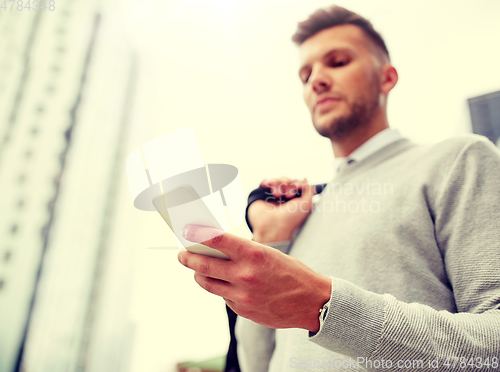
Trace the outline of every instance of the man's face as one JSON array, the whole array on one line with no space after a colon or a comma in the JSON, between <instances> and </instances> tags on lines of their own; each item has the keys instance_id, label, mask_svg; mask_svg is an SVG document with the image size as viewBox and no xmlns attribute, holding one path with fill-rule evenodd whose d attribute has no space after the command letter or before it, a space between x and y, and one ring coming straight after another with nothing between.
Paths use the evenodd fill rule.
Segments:
<instances>
[{"instance_id":1,"label":"man's face","mask_svg":"<svg viewBox=\"0 0 500 372\"><path fill-rule=\"evenodd\" d=\"M357 129L369 127L372 119L380 109L380 79L379 68L381 64L373 54L373 47L361 29L353 25L342 25L323 30L305 41L300 47L300 55L301 67L298 73L304 88L304 99L311 113L313 123L318 133L333 140L337 140L347 137Z\"/></svg>"}]
</instances>

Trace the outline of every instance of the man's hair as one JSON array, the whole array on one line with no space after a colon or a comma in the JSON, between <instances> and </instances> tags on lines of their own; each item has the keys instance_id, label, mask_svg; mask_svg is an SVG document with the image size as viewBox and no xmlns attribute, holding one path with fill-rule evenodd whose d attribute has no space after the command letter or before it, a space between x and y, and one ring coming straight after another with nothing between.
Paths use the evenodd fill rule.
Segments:
<instances>
[{"instance_id":1,"label":"man's hair","mask_svg":"<svg viewBox=\"0 0 500 372\"><path fill-rule=\"evenodd\" d=\"M292 41L298 45L301 45L304 41L325 29L336 26L350 24L360 27L369 38L382 53L390 59L388 50L384 41L380 34L375 30L370 22L365 18L340 6L331 6L331 7L317 10L306 19L298 24L297 30L292 37Z\"/></svg>"}]
</instances>

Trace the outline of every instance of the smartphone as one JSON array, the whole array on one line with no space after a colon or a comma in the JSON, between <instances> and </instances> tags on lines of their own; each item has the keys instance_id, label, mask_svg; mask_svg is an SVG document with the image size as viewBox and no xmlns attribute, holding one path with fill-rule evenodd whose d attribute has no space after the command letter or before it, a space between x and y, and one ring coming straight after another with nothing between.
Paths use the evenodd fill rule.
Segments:
<instances>
[{"instance_id":1,"label":"smartphone","mask_svg":"<svg viewBox=\"0 0 500 372\"><path fill-rule=\"evenodd\" d=\"M218 258L229 259L227 255L217 250L198 243L191 242L183 238L181 232L185 225L192 224L212 227L222 231L224 230L212 214L209 209L191 185L187 184L176 188L153 199L153 204L175 235L182 246L190 252Z\"/></svg>"}]
</instances>

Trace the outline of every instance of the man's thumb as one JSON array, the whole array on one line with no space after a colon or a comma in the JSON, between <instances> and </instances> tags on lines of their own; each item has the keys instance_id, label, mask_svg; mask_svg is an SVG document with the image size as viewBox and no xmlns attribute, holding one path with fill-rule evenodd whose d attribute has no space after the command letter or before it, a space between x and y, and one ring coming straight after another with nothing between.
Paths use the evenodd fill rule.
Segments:
<instances>
[{"instance_id":1,"label":"man's thumb","mask_svg":"<svg viewBox=\"0 0 500 372\"><path fill-rule=\"evenodd\" d=\"M316 194L316 190L314 185L311 185L307 183L307 179L305 177L304 179L302 189L302 194L301 198L308 200L312 200L312 197Z\"/></svg>"}]
</instances>

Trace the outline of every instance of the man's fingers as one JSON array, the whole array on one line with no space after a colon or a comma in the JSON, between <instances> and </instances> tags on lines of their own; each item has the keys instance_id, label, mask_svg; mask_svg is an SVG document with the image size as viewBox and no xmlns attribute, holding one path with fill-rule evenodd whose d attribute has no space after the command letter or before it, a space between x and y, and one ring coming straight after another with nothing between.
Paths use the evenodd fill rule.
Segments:
<instances>
[{"instance_id":1,"label":"man's fingers","mask_svg":"<svg viewBox=\"0 0 500 372\"><path fill-rule=\"evenodd\" d=\"M289 199L290 199L296 196L297 192L302 189L302 193L303 195L305 191L308 186L309 186L305 177L302 181L298 180L295 180L291 182L287 185L287 188L285 196Z\"/></svg>"},{"instance_id":2,"label":"man's fingers","mask_svg":"<svg viewBox=\"0 0 500 372\"><path fill-rule=\"evenodd\" d=\"M178 259L180 263L187 267L204 276L222 280L227 280L228 276L228 269L231 262L229 261L216 258L209 257L202 255L185 251L181 251L178 255Z\"/></svg>"},{"instance_id":3,"label":"man's fingers","mask_svg":"<svg viewBox=\"0 0 500 372\"><path fill-rule=\"evenodd\" d=\"M253 247L260 246L258 243L211 227L196 225L186 225L182 231L184 238L189 241L199 243L218 250L224 253L232 260L242 255L242 250L249 250Z\"/></svg>"},{"instance_id":4,"label":"man's fingers","mask_svg":"<svg viewBox=\"0 0 500 372\"><path fill-rule=\"evenodd\" d=\"M230 283L220 280L209 277L204 276L197 272L195 272L194 278L197 283L204 289L208 292L219 296L225 298L223 299L228 299L232 298L231 288L232 288Z\"/></svg>"},{"instance_id":5,"label":"man's fingers","mask_svg":"<svg viewBox=\"0 0 500 372\"><path fill-rule=\"evenodd\" d=\"M272 179L264 179L260 184L260 186L265 187L271 187L272 183L276 180Z\"/></svg>"},{"instance_id":6,"label":"man's fingers","mask_svg":"<svg viewBox=\"0 0 500 372\"><path fill-rule=\"evenodd\" d=\"M282 178L277 178L265 179L261 182L260 186L269 187L272 185L275 185L281 183L286 183L291 181L291 179L287 177L280 177Z\"/></svg>"},{"instance_id":7,"label":"man's fingers","mask_svg":"<svg viewBox=\"0 0 500 372\"><path fill-rule=\"evenodd\" d=\"M305 195L312 198L316 193L316 188L314 185L310 185L306 183L302 185L302 195Z\"/></svg>"},{"instance_id":8,"label":"man's fingers","mask_svg":"<svg viewBox=\"0 0 500 372\"><path fill-rule=\"evenodd\" d=\"M283 190L283 185L284 185L288 184L291 180L289 178L285 177L280 177L282 178L271 179L267 179L261 182L260 186L266 187L270 189L270 191L273 196L278 198L286 192L286 190Z\"/></svg>"},{"instance_id":9,"label":"man's fingers","mask_svg":"<svg viewBox=\"0 0 500 372\"><path fill-rule=\"evenodd\" d=\"M260 186L269 188L272 195L277 198L284 196L288 198L291 198L295 196L298 190L302 189L303 185L308 183L305 177L302 181L295 179L295 180L285 177L273 179L266 179L261 182Z\"/></svg>"},{"instance_id":10,"label":"man's fingers","mask_svg":"<svg viewBox=\"0 0 500 372\"><path fill-rule=\"evenodd\" d=\"M304 184L304 181L295 180L288 184L287 190L285 196L289 199L295 197L298 191L302 189Z\"/></svg>"}]
</instances>

